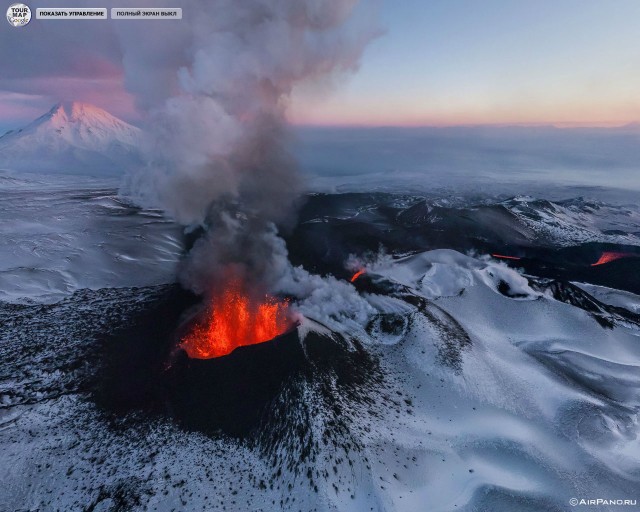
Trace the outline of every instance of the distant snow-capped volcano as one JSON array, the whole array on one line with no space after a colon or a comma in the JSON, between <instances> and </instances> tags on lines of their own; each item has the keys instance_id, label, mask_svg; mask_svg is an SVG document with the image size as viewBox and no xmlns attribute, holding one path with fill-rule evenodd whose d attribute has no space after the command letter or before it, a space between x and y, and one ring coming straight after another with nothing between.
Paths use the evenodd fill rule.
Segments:
<instances>
[{"instance_id":1,"label":"distant snow-capped volcano","mask_svg":"<svg viewBox=\"0 0 640 512\"><path fill-rule=\"evenodd\" d=\"M40 172L45 171L96 174L117 174L141 162L140 147L142 136L141 130L113 116L104 110L92 105L76 102L56 104L51 110L22 129L8 132L0 138L0 168L15 170Z\"/></svg>"}]
</instances>

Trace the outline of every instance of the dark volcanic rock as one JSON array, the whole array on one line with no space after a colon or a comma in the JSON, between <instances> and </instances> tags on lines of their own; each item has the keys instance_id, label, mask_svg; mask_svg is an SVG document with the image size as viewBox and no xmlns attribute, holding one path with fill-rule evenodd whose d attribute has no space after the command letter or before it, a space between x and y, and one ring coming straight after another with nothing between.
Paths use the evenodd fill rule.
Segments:
<instances>
[{"instance_id":1,"label":"dark volcanic rock","mask_svg":"<svg viewBox=\"0 0 640 512\"><path fill-rule=\"evenodd\" d=\"M459 251L516 256L519 260L504 260L507 264L523 269L529 274L568 281L582 281L640 294L640 250L638 246L596 241L575 242L565 246L564 240L559 244L563 232L557 207L549 201L531 201L527 207L515 200L494 204L471 203L455 206L444 206L431 199L380 194L346 194L328 195L318 194L310 197L300 213L300 222L286 238L291 260L314 272L331 273L339 277L349 278L343 266L349 256L376 253L383 247L390 253L406 253L445 248ZM604 265L592 266L606 251L627 253L636 256L615 261Z\"/></svg>"},{"instance_id":2,"label":"dark volcanic rock","mask_svg":"<svg viewBox=\"0 0 640 512\"><path fill-rule=\"evenodd\" d=\"M193 304L193 299L185 300L185 296L169 296L166 301L153 303L111 336L103 339L93 394L95 401L108 416L137 419L151 416L171 418L187 429L215 436L222 434L258 444L269 451L283 442L291 443L287 450L305 457L314 451L311 442L306 437L316 414L333 417L327 431L337 428L348 429L349 416L340 412L340 403L348 401L353 409L359 403L372 403L384 381L383 374L376 359L356 340L348 340L336 333L325 335L310 331L302 341L295 329L273 340L255 345L240 347L227 356L207 360L191 359L177 345L181 314Z\"/></svg>"}]
</instances>

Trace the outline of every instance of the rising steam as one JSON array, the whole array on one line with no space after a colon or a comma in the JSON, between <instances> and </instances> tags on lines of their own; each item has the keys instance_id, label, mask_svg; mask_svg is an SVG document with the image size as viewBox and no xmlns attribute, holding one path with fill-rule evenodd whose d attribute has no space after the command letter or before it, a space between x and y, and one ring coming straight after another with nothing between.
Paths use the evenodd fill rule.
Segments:
<instances>
[{"instance_id":1,"label":"rising steam","mask_svg":"<svg viewBox=\"0 0 640 512\"><path fill-rule=\"evenodd\" d=\"M301 185L295 163L289 153L285 114L290 96L296 85L355 70L365 46L377 33L368 22L372 5L366 0L190 0L182 4L186 19L171 37L170 70L159 70L148 62L168 45L159 38L157 46L139 43L150 33L121 32L120 36L125 44L125 70L127 87L137 95L138 105L149 112L153 135L150 147L153 160L145 170L130 177L125 190L145 204L159 207L185 226L203 226L207 231L191 251L181 273L183 283L200 294L234 276L267 290L281 283L285 274L291 274L283 241L277 231L291 222Z\"/></svg>"}]
</instances>

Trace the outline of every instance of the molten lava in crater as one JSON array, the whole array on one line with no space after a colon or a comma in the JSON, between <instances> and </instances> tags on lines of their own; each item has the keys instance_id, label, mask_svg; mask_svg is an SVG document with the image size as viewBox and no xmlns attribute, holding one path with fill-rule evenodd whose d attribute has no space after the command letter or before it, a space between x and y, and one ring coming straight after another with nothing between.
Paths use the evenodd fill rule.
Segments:
<instances>
[{"instance_id":1,"label":"molten lava in crater","mask_svg":"<svg viewBox=\"0 0 640 512\"><path fill-rule=\"evenodd\" d=\"M292 327L288 301L266 295L261 299L253 299L240 280L232 280L224 288L223 292L213 298L207 309L204 321L197 322L190 331L182 340L179 346L184 349L190 358L199 359L208 359L228 355L238 347L266 342L284 333Z\"/></svg>"}]
</instances>

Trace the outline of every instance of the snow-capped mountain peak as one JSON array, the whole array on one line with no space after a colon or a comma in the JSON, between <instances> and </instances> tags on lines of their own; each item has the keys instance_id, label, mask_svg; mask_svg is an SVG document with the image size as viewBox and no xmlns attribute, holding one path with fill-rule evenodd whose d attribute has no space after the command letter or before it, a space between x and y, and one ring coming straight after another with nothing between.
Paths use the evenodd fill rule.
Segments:
<instances>
[{"instance_id":1,"label":"snow-capped mountain peak","mask_svg":"<svg viewBox=\"0 0 640 512\"><path fill-rule=\"evenodd\" d=\"M104 110L89 104L77 102L63 102L55 105L48 112L20 130L8 133L0 139L1 142L6 138L11 139L15 142L26 137L35 138L29 142L45 143L51 148L59 145L64 141L78 147L93 150L107 150L115 141L134 146L138 144L140 135L139 129L113 116Z\"/></svg>"},{"instance_id":2,"label":"snow-capped mountain peak","mask_svg":"<svg viewBox=\"0 0 640 512\"><path fill-rule=\"evenodd\" d=\"M58 126L62 126L68 123L77 123L97 126L101 125L122 128L134 128L100 108L90 104L78 102L60 102L52 107L50 111L34 122L50 120L53 125Z\"/></svg>"},{"instance_id":3,"label":"snow-capped mountain peak","mask_svg":"<svg viewBox=\"0 0 640 512\"><path fill-rule=\"evenodd\" d=\"M63 102L55 105L45 114L21 129L8 132L0 138L0 168L19 170L77 172L120 172L132 164L137 164L140 160L139 150L142 134L140 129L119 119L100 108L89 104L77 102Z\"/></svg>"}]
</instances>

